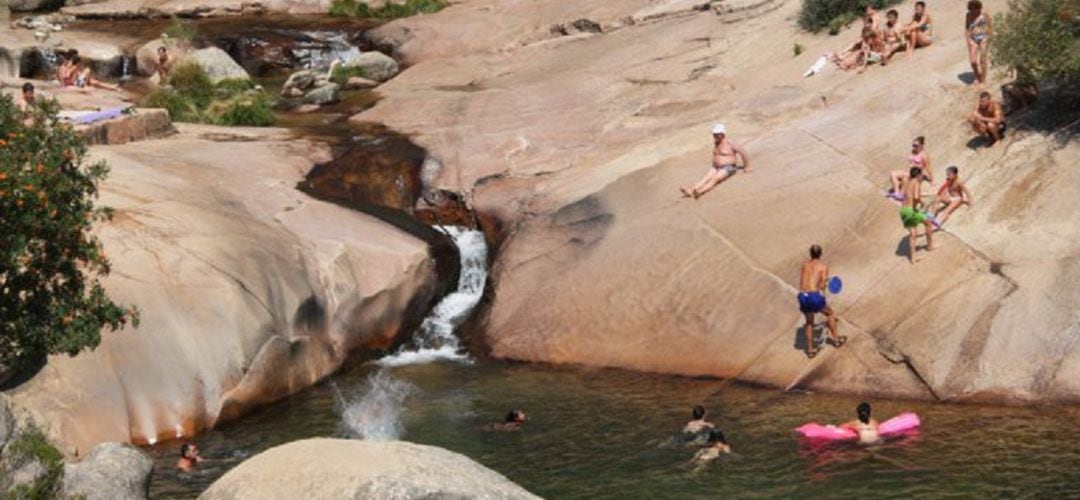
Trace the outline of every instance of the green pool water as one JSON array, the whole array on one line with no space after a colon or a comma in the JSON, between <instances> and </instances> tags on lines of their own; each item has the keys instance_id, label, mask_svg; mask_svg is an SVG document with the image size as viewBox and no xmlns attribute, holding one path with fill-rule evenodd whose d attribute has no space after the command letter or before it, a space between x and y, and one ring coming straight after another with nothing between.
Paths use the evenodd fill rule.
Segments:
<instances>
[{"instance_id":1,"label":"green pool water","mask_svg":"<svg viewBox=\"0 0 1080 500\"><path fill-rule=\"evenodd\" d=\"M851 446L813 447L799 441L791 429L807 421L834 422L851 419L859 398L824 394L788 393L709 380L594 369L481 361L471 365L440 363L387 369L388 376L414 386L400 413L404 440L439 446L465 454L537 494L549 498L630 498L653 499L706 498L1080 498L1080 444L1072 435L1080 410L1072 407L1012 408L870 400L879 419L907 410L919 412L925 422L920 435L870 449ZM153 498L193 498L234 465L269 447L305 437L350 435L337 394L352 402L360 397L368 377L380 369L366 364L334 377L331 381L195 439L205 457L213 458L192 474L180 474L174 468L178 443L163 443L149 450L157 461L150 490ZM673 439L695 403L705 404L734 447L734 454L697 471L686 464L694 451ZM531 419L521 432L485 431L483 424L500 419L510 407L521 405Z\"/></svg>"}]
</instances>

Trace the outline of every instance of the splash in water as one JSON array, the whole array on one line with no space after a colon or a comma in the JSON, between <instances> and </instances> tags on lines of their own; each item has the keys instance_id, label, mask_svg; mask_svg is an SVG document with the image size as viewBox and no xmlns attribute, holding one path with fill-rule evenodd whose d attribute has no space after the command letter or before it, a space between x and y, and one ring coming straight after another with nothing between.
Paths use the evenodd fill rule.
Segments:
<instances>
[{"instance_id":1,"label":"splash in water","mask_svg":"<svg viewBox=\"0 0 1080 500\"><path fill-rule=\"evenodd\" d=\"M335 391L342 407L342 418L347 432L351 437L375 441L387 441L399 439L405 433L401 417L405 400L416 389L413 385L390 376L385 369L367 377L359 399L347 402L334 385Z\"/></svg>"},{"instance_id":2,"label":"splash in water","mask_svg":"<svg viewBox=\"0 0 1080 500\"><path fill-rule=\"evenodd\" d=\"M379 360L378 365L388 367L427 363L439 360L467 361L468 357L454 334L456 328L467 319L482 297L487 277L487 246L482 232L453 226L438 227L450 236L459 250L461 261L458 285L456 290L442 299L425 320L411 342L396 353Z\"/></svg>"}]
</instances>

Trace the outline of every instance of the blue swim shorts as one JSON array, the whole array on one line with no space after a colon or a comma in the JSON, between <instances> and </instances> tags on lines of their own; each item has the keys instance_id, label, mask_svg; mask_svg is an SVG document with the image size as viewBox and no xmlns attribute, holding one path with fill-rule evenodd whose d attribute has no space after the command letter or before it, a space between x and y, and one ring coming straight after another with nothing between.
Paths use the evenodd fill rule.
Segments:
<instances>
[{"instance_id":1,"label":"blue swim shorts","mask_svg":"<svg viewBox=\"0 0 1080 500\"><path fill-rule=\"evenodd\" d=\"M821 313L827 306L826 299L824 295L819 292L816 291L812 292L802 292L797 295L800 311L806 314Z\"/></svg>"}]
</instances>

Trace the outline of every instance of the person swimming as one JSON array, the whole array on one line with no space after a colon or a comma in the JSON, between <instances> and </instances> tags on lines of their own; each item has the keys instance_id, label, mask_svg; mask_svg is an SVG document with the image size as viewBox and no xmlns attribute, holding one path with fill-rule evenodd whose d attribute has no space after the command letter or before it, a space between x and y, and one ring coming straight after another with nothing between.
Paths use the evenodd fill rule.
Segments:
<instances>
[{"instance_id":1,"label":"person swimming","mask_svg":"<svg viewBox=\"0 0 1080 500\"><path fill-rule=\"evenodd\" d=\"M511 431L523 428L524 424L527 420L527 416L521 408L514 408L506 415L503 422L493 423L489 424L489 428L493 430Z\"/></svg>"},{"instance_id":2,"label":"person swimming","mask_svg":"<svg viewBox=\"0 0 1080 500\"><path fill-rule=\"evenodd\" d=\"M731 446L727 441L722 431L718 429L712 429L709 433L709 437L707 443L701 448L696 453L691 462L697 464L702 464L710 462L717 459L721 454L731 454Z\"/></svg>"},{"instance_id":3,"label":"person swimming","mask_svg":"<svg viewBox=\"0 0 1080 500\"><path fill-rule=\"evenodd\" d=\"M849 428L858 434L858 443L865 445L870 445L879 444L883 441L878 431L878 422L871 418L871 408L870 404L866 402L861 402L856 409L857 419L841 425L841 427Z\"/></svg>"},{"instance_id":4,"label":"person swimming","mask_svg":"<svg viewBox=\"0 0 1080 500\"><path fill-rule=\"evenodd\" d=\"M180 458L175 466L183 472L190 472L195 468L197 464L203 461L203 458L199 455L199 451L196 445L189 443L183 443L180 448Z\"/></svg>"}]
</instances>

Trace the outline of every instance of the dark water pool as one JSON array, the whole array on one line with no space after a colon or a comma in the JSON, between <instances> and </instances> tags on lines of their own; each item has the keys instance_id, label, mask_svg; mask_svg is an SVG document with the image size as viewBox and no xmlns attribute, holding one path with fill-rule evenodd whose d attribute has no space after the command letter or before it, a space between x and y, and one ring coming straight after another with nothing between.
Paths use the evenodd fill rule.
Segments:
<instances>
[{"instance_id":1,"label":"dark water pool","mask_svg":"<svg viewBox=\"0 0 1080 500\"><path fill-rule=\"evenodd\" d=\"M539 495L550 498L906 498L910 497L995 498L1080 498L1080 445L1072 434L1080 409L1064 407L1006 408L872 400L878 418L913 409L923 417L924 427L919 436L869 449L850 447L814 448L798 441L790 429L809 420L832 422L851 419L858 398L831 395L787 393L705 380L605 370L484 362L473 365L437 364L390 369L389 375L416 387L401 413L405 440L444 447L468 455ZM348 435L336 393L351 401L358 399L366 379L378 369L367 365L337 376L334 380L196 439L205 456L215 458L191 476L173 470L178 443L162 444L150 450L157 461L151 487L153 498L192 498L241 460L275 445L307 437ZM694 452L673 441L692 404L705 403L730 439L736 453L698 471L685 465ZM523 405L531 420L522 432L486 432L482 424L496 420L514 405Z\"/></svg>"}]
</instances>

